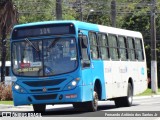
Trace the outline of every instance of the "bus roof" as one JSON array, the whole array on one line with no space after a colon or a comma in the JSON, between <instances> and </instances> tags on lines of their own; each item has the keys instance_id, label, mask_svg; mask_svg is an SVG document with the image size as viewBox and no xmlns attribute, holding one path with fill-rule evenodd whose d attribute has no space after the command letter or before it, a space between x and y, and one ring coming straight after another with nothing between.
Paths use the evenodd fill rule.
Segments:
<instances>
[{"instance_id":1,"label":"bus roof","mask_svg":"<svg viewBox=\"0 0 160 120\"><path fill-rule=\"evenodd\" d=\"M71 23L75 25L78 29L87 30L99 32L109 33L112 34L116 34L126 36L135 37L142 38L142 34L139 32L129 30L117 28L106 26L96 24L84 22L73 20L62 20L58 21L47 21L37 22L22 24L14 26L14 28L25 27L29 26L42 25L52 24L65 23Z\"/></svg>"}]
</instances>

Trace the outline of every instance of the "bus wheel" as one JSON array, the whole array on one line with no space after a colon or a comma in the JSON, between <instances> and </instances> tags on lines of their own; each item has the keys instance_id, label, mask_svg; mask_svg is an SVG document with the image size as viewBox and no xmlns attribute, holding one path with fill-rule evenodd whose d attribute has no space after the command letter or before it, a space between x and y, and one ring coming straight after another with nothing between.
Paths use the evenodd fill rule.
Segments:
<instances>
[{"instance_id":1,"label":"bus wheel","mask_svg":"<svg viewBox=\"0 0 160 120\"><path fill-rule=\"evenodd\" d=\"M73 103L73 107L76 109L81 109L82 107L82 103Z\"/></svg>"},{"instance_id":2,"label":"bus wheel","mask_svg":"<svg viewBox=\"0 0 160 120\"><path fill-rule=\"evenodd\" d=\"M34 113L35 112L41 112L41 113L45 112L46 106L45 104L33 104Z\"/></svg>"},{"instance_id":3,"label":"bus wheel","mask_svg":"<svg viewBox=\"0 0 160 120\"><path fill-rule=\"evenodd\" d=\"M98 105L98 94L96 89L95 88L93 95L93 100L89 102L87 102L88 110L92 112L97 111Z\"/></svg>"},{"instance_id":4,"label":"bus wheel","mask_svg":"<svg viewBox=\"0 0 160 120\"><path fill-rule=\"evenodd\" d=\"M132 83L128 83L128 85L127 96L125 97L116 98L115 101L116 108L117 107L130 107L132 105L133 97L133 88L131 84Z\"/></svg>"},{"instance_id":5,"label":"bus wheel","mask_svg":"<svg viewBox=\"0 0 160 120\"><path fill-rule=\"evenodd\" d=\"M133 88L131 84L132 83L128 83L128 86L127 97L123 98L127 100L124 101L127 101L123 104L127 107L128 107L132 105L133 97Z\"/></svg>"}]
</instances>

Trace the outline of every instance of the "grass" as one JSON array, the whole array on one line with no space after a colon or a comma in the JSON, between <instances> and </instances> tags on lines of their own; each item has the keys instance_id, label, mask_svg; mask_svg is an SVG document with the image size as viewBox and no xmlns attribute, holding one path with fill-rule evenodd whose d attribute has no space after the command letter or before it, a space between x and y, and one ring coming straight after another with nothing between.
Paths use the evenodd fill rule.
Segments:
<instances>
[{"instance_id":1,"label":"grass","mask_svg":"<svg viewBox=\"0 0 160 120\"><path fill-rule=\"evenodd\" d=\"M148 88L147 90L137 96L142 96L153 95L157 95L154 93L152 93L152 89ZM158 95L160 95L160 88L158 88Z\"/></svg>"},{"instance_id":2,"label":"grass","mask_svg":"<svg viewBox=\"0 0 160 120\"><path fill-rule=\"evenodd\" d=\"M0 104L11 105L13 105L13 101L0 101Z\"/></svg>"}]
</instances>

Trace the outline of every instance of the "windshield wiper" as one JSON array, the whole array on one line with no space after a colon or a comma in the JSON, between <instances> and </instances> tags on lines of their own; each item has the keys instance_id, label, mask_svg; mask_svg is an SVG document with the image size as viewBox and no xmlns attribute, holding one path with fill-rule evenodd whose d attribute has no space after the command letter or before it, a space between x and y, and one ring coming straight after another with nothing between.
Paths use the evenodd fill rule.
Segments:
<instances>
[{"instance_id":1,"label":"windshield wiper","mask_svg":"<svg viewBox=\"0 0 160 120\"><path fill-rule=\"evenodd\" d=\"M29 44L38 52L39 52L39 51L28 38L23 39Z\"/></svg>"},{"instance_id":2,"label":"windshield wiper","mask_svg":"<svg viewBox=\"0 0 160 120\"><path fill-rule=\"evenodd\" d=\"M54 47L57 42L58 41L62 38L57 37L59 38L55 38L55 40L54 40L49 44L48 49L51 49L52 47L53 45Z\"/></svg>"}]
</instances>

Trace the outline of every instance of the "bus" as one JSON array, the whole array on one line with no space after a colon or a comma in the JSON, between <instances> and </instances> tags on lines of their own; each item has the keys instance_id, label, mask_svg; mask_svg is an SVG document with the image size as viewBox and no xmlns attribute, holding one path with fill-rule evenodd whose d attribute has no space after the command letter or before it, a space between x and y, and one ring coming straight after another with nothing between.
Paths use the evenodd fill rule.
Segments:
<instances>
[{"instance_id":1,"label":"bus","mask_svg":"<svg viewBox=\"0 0 160 120\"><path fill-rule=\"evenodd\" d=\"M6 61L5 64L5 82L4 80L5 85L11 85L12 84L11 79L11 61ZM0 77L1 75L1 70L2 62L0 60Z\"/></svg>"},{"instance_id":2,"label":"bus","mask_svg":"<svg viewBox=\"0 0 160 120\"><path fill-rule=\"evenodd\" d=\"M15 106L32 104L35 112L45 112L46 108L46 105L65 104L73 104L74 109L84 109L88 111L96 111L98 107L98 101L113 100L117 107L128 107L132 105L133 97L135 95L141 93L147 89L147 74L146 59L142 34L138 32L105 26L73 20L64 20L60 21L46 21L16 25L13 29L11 36L11 65L12 73L14 76L14 80L12 88L13 94L13 100Z\"/></svg>"}]
</instances>

